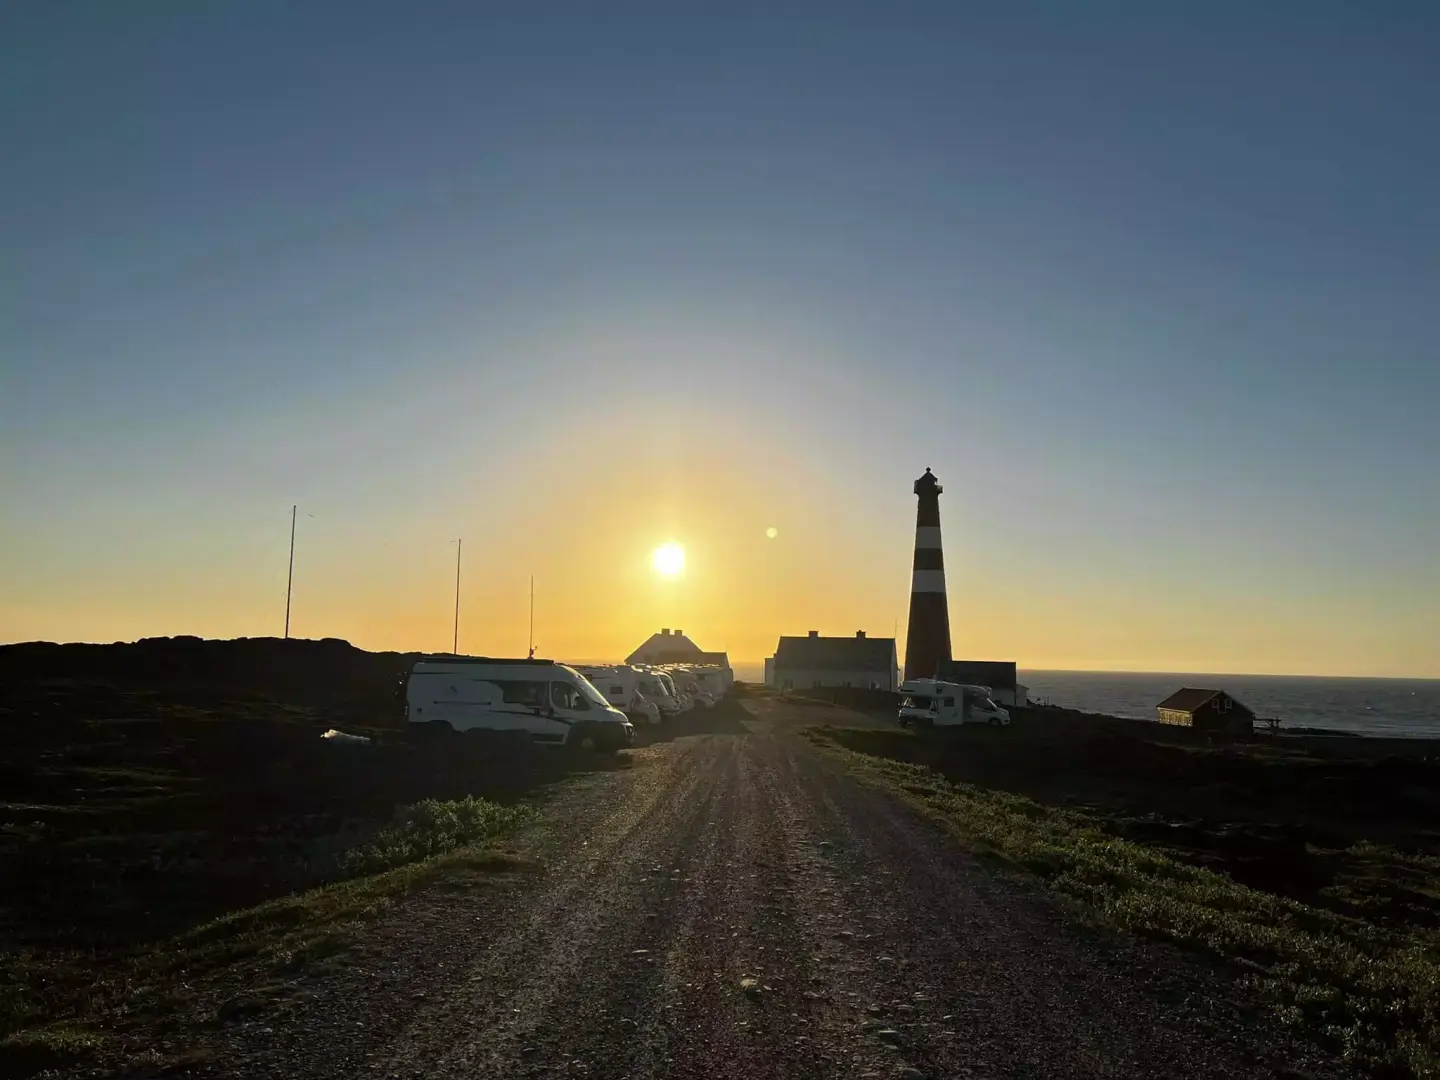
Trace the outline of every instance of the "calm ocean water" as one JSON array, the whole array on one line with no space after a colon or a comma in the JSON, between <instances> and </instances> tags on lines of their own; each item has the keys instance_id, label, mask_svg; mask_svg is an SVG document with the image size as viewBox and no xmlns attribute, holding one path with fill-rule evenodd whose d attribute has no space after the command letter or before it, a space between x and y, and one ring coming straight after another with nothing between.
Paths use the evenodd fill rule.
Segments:
<instances>
[{"instance_id":1,"label":"calm ocean water","mask_svg":"<svg viewBox=\"0 0 1440 1080\"><path fill-rule=\"evenodd\" d=\"M1020 681L1028 687L1032 699L1046 699L1052 704L1124 717L1156 719L1156 704L1182 686L1224 689L1262 717L1278 716L1288 725L1351 731L1368 735L1440 738L1440 680L1420 680L1275 676L1056 671L1020 671Z\"/></svg>"}]
</instances>

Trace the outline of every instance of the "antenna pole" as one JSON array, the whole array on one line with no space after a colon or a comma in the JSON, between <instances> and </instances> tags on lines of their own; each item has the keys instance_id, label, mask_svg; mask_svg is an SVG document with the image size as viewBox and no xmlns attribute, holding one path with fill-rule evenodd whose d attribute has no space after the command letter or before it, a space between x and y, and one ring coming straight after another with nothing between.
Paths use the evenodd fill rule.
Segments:
<instances>
[{"instance_id":1,"label":"antenna pole","mask_svg":"<svg viewBox=\"0 0 1440 1080\"><path fill-rule=\"evenodd\" d=\"M291 600L293 585L293 573L296 525L298 505L292 505L292 526L290 539L289 566L287 581L287 588L284 639L288 640L290 633Z\"/></svg>"},{"instance_id":2,"label":"antenna pole","mask_svg":"<svg viewBox=\"0 0 1440 1080\"><path fill-rule=\"evenodd\" d=\"M458 626L460 606L461 551L463 543L463 538L457 540L456 588L455 595L455 605L454 628L452 643L452 654L458 655Z\"/></svg>"},{"instance_id":3,"label":"antenna pole","mask_svg":"<svg viewBox=\"0 0 1440 1080\"><path fill-rule=\"evenodd\" d=\"M535 651L534 640L534 577L532 573L530 577L530 609L528 643L528 657L533 660Z\"/></svg>"}]
</instances>

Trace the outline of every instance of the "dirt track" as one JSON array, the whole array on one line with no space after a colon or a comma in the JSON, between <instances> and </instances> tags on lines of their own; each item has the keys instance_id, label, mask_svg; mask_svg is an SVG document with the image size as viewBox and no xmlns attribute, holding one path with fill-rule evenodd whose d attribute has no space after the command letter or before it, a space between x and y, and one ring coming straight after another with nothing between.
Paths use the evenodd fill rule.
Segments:
<instances>
[{"instance_id":1,"label":"dirt track","mask_svg":"<svg viewBox=\"0 0 1440 1080\"><path fill-rule=\"evenodd\" d=\"M438 889L415 896L341 969L297 983L277 1010L199 1035L207 1075L259 1077L912 1077L1160 1077L1333 1075L1236 1004L1230 981L1175 953L1075 929L1051 904L976 864L941 833L886 796L854 782L792 731L832 716L763 699L747 702L752 718L720 724L717 731L635 751L633 768L591 776L567 789L524 845L542 869L464 891Z\"/></svg>"}]
</instances>

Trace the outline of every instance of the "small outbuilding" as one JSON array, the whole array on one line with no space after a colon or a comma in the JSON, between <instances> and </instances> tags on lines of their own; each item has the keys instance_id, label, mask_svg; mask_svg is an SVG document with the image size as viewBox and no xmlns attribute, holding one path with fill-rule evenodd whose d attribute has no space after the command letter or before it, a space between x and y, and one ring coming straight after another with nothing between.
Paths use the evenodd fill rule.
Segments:
<instances>
[{"instance_id":1,"label":"small outbuilding","mask_svg":"<svg viewBox=\"0 0 1440 1080\"><path fill-rule=\"evenodd\" d=\"M985 686L990 689L992 699L997 703L1011 707L1024 706L1028 703L1028 687L1018 683L1016 661L942 660L939 664L936 677L942 681L955 683Z\"/></svg>"},{"instance_id":2,"label":"small outbuilding","mask_svg":"<svg viewBox=\"0 0 1440 1080\"><path fill-rule=\"evenodd\" d=\"M1222 689L1182 688L1158 704L1157 711L1160 722L1205 731L1221 732L1238 735L1252 734L1255 715L1250 709Z\"/></svg>"}]
</instances>

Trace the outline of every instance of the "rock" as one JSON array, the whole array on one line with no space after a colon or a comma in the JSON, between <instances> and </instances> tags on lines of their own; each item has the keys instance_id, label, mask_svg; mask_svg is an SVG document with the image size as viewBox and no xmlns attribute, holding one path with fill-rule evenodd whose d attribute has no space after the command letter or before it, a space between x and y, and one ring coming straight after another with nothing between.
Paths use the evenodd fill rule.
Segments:
<instances>
[{"instance_id":1,"label":"rock","mask_svg":"<svg viewBox=\"0 0 1440 1080\"><path fill-rule=\"evenodd\" d=\"M925 1074L918 1069L913 1067L904 1067L899 1074L901 1080L926 1080Z\"/></svg>"},{"instance_id":2,"label":"rock","mask_svg":"<svg viewBox=\"0 0 1440 1080\"><path fill-rule=\"evenodd\" d=\"M762 993L762 989L758 979L751 977L745 977L740 980L739 986L742 992L752 999L758 999Z\"/></svg>"},{"instance_id":3,"label":"rock","mask_svg":"<svg viewBox=\"0 0 1440 1080\"><path fill-rule=\"evenodd\" d=\"M899 1031L889 1028L882 1028L875 1031L874 1034L877 1039L891 1045L899 1045L903 1040L903 1036Z\"/></svg>"}]
</instances>

